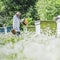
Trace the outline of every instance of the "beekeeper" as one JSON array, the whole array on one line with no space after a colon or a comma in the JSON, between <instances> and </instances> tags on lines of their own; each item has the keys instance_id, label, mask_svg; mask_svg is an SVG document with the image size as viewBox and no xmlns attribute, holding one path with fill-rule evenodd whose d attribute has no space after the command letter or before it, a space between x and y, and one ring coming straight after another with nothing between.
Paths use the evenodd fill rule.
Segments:
<instances>
[{"instance_id":1,"label":"beekeeper","mask_svg":"<svg viewBox=\"0 0 60 60\"><path fill-rule=\"evenodd\" d=\"M56 18L57 28L57 34L60 35L60 16L59 14Z\"/></svg>"},{"instance_id":2,"label":"beekeeper","mask_svg":"<svg viewBox=\"0 0 60 60\"><path fill-rule=\"evenodd\" d=\"M21 13L19 12L17 12L13 17L13 29L16 30L17 35L21 34L20 33L20 22L21 18L20 20Z\"/></svg>"}]
</instances>

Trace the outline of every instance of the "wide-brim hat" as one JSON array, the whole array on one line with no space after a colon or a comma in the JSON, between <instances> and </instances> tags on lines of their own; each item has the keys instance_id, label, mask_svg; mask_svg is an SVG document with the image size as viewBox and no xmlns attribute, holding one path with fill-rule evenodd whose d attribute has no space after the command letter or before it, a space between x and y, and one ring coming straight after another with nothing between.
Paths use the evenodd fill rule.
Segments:
<instances>
[{"instance_id":1,"label":"wide-brim hat","mask_svg":"<svg viewBox=\"0 0 60 60\"><path fill-rule=\"evenodd\" d=\"M21 13L19 12L17 12L16 15L21 15Z\"/></svg>"}]
</instances>

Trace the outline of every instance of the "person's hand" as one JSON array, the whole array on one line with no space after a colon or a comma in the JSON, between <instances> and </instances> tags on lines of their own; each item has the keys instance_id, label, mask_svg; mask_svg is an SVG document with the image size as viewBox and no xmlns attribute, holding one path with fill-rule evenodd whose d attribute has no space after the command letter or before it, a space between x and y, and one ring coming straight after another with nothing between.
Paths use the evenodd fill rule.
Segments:
<instances>
[{"instance_id":1,"label":"person's hand","mask_svg":"<svg viewBox=\"0 0 60 60\"><path fill-rule=\"evenodd\" d=\"M21 22L25 21L23 20L25 19L21 19Z\"/></svg>"}]
</instances>

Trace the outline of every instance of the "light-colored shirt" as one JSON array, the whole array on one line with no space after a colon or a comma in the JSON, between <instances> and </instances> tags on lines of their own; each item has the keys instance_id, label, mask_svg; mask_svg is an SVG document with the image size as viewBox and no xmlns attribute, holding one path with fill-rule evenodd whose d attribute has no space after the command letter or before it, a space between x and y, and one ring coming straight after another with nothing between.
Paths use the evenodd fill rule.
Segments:
<instances>
[{"instance_id":1,"label":"light-colored shirt","mask_svg":"<svg viewBox=\"0 0 60 60\"><path fill-rule=\"evenodd\" d=\"M20 31L20 18L19 18L15 15L14 14L13 21L13 29L17 30L15 31Z\"/></svg>"}]
</instances>

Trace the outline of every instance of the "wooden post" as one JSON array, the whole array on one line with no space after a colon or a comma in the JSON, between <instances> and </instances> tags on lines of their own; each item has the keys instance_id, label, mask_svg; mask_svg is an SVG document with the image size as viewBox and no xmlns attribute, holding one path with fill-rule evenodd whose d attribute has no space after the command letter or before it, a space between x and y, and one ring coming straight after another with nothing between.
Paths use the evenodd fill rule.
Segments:
<instances>
[{"instance_id":1,"label":"wooden post","mask_svg":"<svg viewBox=\"0 0 60 60\"><path fill-rule=\"evenodd\" d=\"M36 34L40 34L40 21L35 21L35 24Z\"/></svg>"},{"instance_id":2,"label":"wooden post","mask_svg":"<svg viewBox=\"0 0 60 60\"><path fill-rule=\"evenodd\" d=\"M27 33L27 25L25 25L24 28L24 33Z\"/></svg>"},{"instance_id":3,"label":"wooden post","mask_svg":"<svg viewBox=\"0 0 60 60\"><path fill-rule=\"evenodd\" d=\"M7 28L4 24L4 31L6 35L7 33Z\"/></svg>"}]
</instances>

